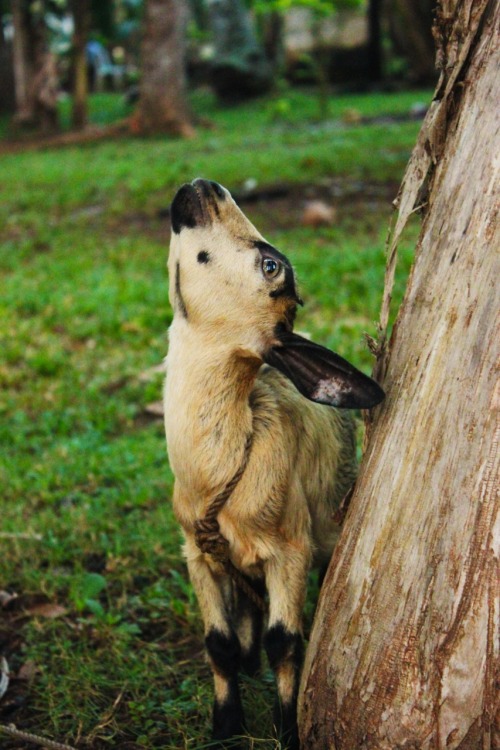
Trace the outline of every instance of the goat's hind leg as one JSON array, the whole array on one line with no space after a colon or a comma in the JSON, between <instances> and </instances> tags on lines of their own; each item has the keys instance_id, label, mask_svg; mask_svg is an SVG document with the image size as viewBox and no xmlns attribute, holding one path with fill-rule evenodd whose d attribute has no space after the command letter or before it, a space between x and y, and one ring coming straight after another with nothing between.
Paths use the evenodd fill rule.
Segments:
<instances>
[{"instance_id":1,"label":"goat's hind leg","mask_svg":"<svg viewBox=\"0 0 500 750\"><path fill-rule=\"evenodd\" d=\"M238 673L241 655L238 637L231 623L230 598L228 594L231 584L226 575L215 575L203 556L187 539L186 547L189 575L197 596L205 628L205 647L214 678L213 739L221 742L221 747L236 749L240 745L230 738L244 734L244 718L238 683Z\"/></svg>"}]
</instances>

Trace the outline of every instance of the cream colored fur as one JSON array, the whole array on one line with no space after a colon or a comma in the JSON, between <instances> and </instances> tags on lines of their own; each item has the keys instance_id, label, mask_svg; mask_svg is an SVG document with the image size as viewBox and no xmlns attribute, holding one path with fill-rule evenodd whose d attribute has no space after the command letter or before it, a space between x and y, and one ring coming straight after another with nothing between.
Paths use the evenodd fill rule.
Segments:
<instances>
[{"instance_id":1,"label":"cream colored fur","mask_svg":"<svg viewBox=\"0 0 500 750\"><path fill-rule=\"evenodd\" d=\"M219 515L220 527L230 546L231 561L249 576L264 576L269 594L269 626L280 621L292 632L300 631L307 573L313 559L328 561L338 531L331 515L355 478L354 440L350 415L305 399L281 373L261 364L265 351L275 343L275 326L288 315L294 302L285 297L271 298L268 293L283 280L270 281L262 276L259 253L251 242L263 239L227 194L216 214L209 206L211 225L184 229L172 237L169 260L170 300L175 313L171 328L164 395L166 432L170 462L175 476L174 511L184 531L187 563L208 633L213 627L227 634L227 579L222 570L195 547L193 523L203 516L211 500L222 490L241 465L247 436L252 434L252 446L248 464L239 485ZM196 257L202 250L210 255L210 263L200 263Z\"/></svg>"}]
</instances>

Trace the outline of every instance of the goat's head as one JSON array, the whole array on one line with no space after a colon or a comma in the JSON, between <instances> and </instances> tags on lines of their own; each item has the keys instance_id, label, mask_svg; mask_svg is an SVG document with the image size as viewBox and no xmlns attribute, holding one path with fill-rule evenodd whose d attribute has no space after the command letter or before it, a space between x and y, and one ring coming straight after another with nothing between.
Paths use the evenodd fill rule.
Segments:
<instances>
[{"instance_id":1,"label":"goat's head","mask_svg":"<svg viewBox=\"0 0 500 750\"><path fill-rule=\"evenodd\" d=\"M294 273L289 260L268 243L239 209L228 191L215 182L198 179L179 188L172 204L171 213L173 231L169 258L170 300L176 314L184 316L191 325L210 329L216 327L218 337L224 336L228 343L232 336L244 347L244 339L248 338L247 344L256 349L255 354L260 356L275 342L275 327L282 326L291 330L297 304L301 302L297 292Z\"/></svg>"},{"instance_id":2,"label":"goat's head","mask_svg":"<svg viewBox=\"0 0 500 750\"><path fill-rule=\"evenodd\" d=\"M297 304L303 304L298 294L294 272L288 259L267 242L240 210L227 190L217 183L200 179L181 187L174 198L171 209L172 233L169 259L170 299L175 315L184 319L188 325L207 332L215 345L231 346L243 356L267 362L287 375L301 392L309 398L327 404L348 408L367 408L381 401L384 394L377 384L334 353L294 334L293 325Z\"/></svg>"}]
</instances>

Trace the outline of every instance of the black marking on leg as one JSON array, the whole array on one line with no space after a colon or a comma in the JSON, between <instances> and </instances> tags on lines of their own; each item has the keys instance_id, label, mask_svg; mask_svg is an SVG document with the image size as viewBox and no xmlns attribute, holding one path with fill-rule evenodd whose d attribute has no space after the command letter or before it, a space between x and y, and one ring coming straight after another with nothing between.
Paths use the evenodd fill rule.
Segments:
<instances>
[{"instance_id":1,"label":"black marking on leg","mask_svg":"<svg viewBox=\"0 0 500 750\"><path fill-rule=\"evenodd\" d=\"M231 632L229 636L214 628L210 630L205 639L205 645L214 669L223 676L228 678L237 673L240 659L240 646L239 641L235 633Z\"/></svg>"},{"instance_id":2,"label":"black marking on leg","mask_svg":"<svg viewBox=\"0 0 500 750\"><path fill-rule=\"evenodd\" d=\"M188 317L187 309L183 298L181 290L180 277L180 266L178 262L176 265L175 279L175 283L176 297L181 314L182 313L183 317L187 319Z\"/></svg>"},{"instance_id":3,"label":"black marking on leg","mask_svg":"<svg viewBox=\"0 0 500 750\"><path fill-rule=\"evenodd\" d=\"M229 636L215 629L211 629L205 639L205 644L214 672L227 680L227 695L223 701L219 701L216 696L214 703L213 714L213 739L220 741L229 740L236 735L243 735L244 716L239 691L237 675L240 661L240 645L236 634L232 631ZM225 742L224 747L237 747L232 742L229 746Z\"/></svg>"},{"instance_id":4,"label":"black marking on leg","mask_svg":"<svg viewBox=\"0 0 500 750\"><path fill-rule=\"evenodd\" d=\"M267 632L264 640L264 644L271 668L275 670L286 661L290 661L300 669L303 657L303 640L301 634L291 632L281 623L276 623Z\"/></svg>"},{"instance_id":5,"label":"black marking on leg","mask_svg":"<svg viewBox=\"0 0 500 750\"><path fill-rule=\"evenodd\" d=\"M298 633L292 633L281 623L277 623L268 630L265 636L264 645L270 664L278 679L280 670L289 665L292 672L293 685L291 698L286 701L282 701L278 691L273 714L275 725L283 747L289 750L299 750L299 745L296 708L300 674L304 652L302 635Z\"/></svg>"},{"instance_id":6,"label":"black marking on leg","mask_svg":"<svg viewBox=\"0 0 500 750\"><path fill-rule=\"evenodd\" d=\"M284 750L300 750L300 745L298 732L296 703L297 699L296 694L293 701L289 703L283 703L276 701L273 714L273 721L278 733L281 745Z\"/></svg>"},{"instance_id":7,"label":"black marking on leg","mask_svg":"<svg viewBox=\"0 0 500 750\"><path fill-rule=\"evenodd\" d=\"M213 710L213 727L212 736L214 740L224 741L223 747L231 748L235 750L239 747L239 741L235 740L227 742L233 738L244 734L244 716L238 686L237 677L235 674L228 682L228 694L226 700L222 702L215 700Z\"/></svg>"}]
</instances>

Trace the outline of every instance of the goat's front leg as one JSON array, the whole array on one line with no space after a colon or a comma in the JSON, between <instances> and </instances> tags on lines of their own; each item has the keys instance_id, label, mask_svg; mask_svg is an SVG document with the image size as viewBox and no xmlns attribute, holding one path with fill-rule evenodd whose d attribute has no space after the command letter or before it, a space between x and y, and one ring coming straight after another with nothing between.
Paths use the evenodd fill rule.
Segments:
<instances>
[{"instance_id":1,"label":"goat's front leg","mask_svg":"<svg viewBox=\"0 0 500 750\"><path fill-rule=\"evenodd\" d=\"M303 656L302 615L305 597L307 576L310 563L309 549L290 544L283 546L278 554L266 563L265 570L266 582L269 595L269 622L264 644L270 664L275 674L277 686L277 698L274 711L274 722L283 747L289 750L299 750L299 743L297 723L297 697Z\"/></svg>"},{"instance_id":2,"label":"goat's front leg","mask_svg":"<svg viewBox=\"0 0 500 750\"><path fill-rule=\"evenodd\" d=\"M197 596L204 623L206 652L212 669L214 681L213 739L222 742L243 733L244 716L238 686L238 672L240 660L240 643L231 623L230 612L231 583L225 574L217 575L208 564L203 554L197 549L193 539L187 536L185 546L189 575ZM224 747L236 748L238 743L224 743Z\"/></svg>"}]
</instances>

